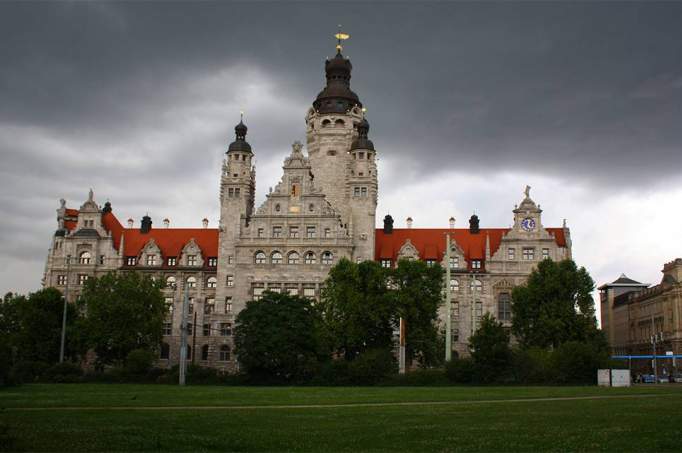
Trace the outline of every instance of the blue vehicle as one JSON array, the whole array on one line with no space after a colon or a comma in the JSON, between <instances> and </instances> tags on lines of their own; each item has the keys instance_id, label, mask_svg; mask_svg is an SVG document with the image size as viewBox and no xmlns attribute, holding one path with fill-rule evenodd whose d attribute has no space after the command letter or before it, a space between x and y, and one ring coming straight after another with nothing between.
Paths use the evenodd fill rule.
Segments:
<instances>
[{"instance_id":1,"label":"blue vehicle","mask_svg":"<svg viewBox=\"0 0 682 453\"><path fill-rule=\"evenodd\" d=\"M650 384L656 383L656 379L654 375L652 374L644 374L646 375L642 375L642 382L645 383L652 383Z\"/></svg>"}]
</instances>

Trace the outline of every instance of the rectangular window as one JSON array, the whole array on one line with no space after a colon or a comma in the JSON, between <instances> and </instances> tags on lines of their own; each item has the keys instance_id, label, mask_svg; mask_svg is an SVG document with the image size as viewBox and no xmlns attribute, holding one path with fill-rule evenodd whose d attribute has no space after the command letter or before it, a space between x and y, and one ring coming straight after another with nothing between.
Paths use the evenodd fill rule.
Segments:
<instances>
[{"instance_id":1,"label":"rectangular window","mask_svg":"<svg viewBox=\"0 0 682 453\"><path fill-rule=\"evenodd\" d=\"M167 260L167 265L170 266L176 266L177 262L177 258L175 257L169 257Z\"/></svg>"},{"instance_id":2,"label":"rectangular window","mask_svg":"<svg viewBox=\"0 0 682 453\"><path fill-rule=\"evenodd\" d=\"M212 257L208 258L208 266L211 267L216 267L217 265L217 258L215 257Z\"/></svg>"},{"instance_id":3,"label":"rectangular window","mask_svg":"<svg viewBox=\"0 0 682 453\"><path fill-rule=\"evenodd\" d=\"M391 268L392 264L392 261L389 259L382 259L381 262L381 267L386 268Z\"/></svg>"},{"instance_id":4,"label":"rectangular window","mask_svg":"<svg viewBox=\"0 0 682 453\"><path fill-rule=\"evenodd\" d=\"M127 257L127 261L126 262L128 266L134 266L136 263L136 257Z\"/></svg>"},{"instance_id":5,"label":"rectangular window","mask_svg":"<svg viewBox=\"0 0 682 453\"><path fill-rule=\"evenodd\" d=\"M79 284L80 285L84 285L87 281L89 277L88 275L83 274L79 274L79 280L78 278Z\"/></svg>"},{"instance_id":6,"label":"rectangular window","mask_svg":"<svg viewBox=\"0 0 682 453\"><path fill-rule=\"evenodd\" d=\"M432 259L427 259L426 261L426 265L429 267L433 267L435 265L436 261Z\"/></svg>"},{"instance_id":7,"label":"rectangular window","mask_svg":"<svg viewBox=\"0 0 682 453\"><path fill-rule=\"evenodd\" d=\"M197 256L195 255L188 255L187 260L188 267L189 266L196 266L197 264Z\"/></svg>"},{"instance_id":8,"label":"rectangular window","mask_svg":"<svg viewBox=\"0 0 682 453\"><path fill-rule=\"evenodd\" d=\"M367 187L361 187L361 196L363 197L367 197L367 193L368 193Z\"/></svg>"},{"instance_id":9,"label":"rectangular window","mask_svg":"<svg viewBox=\"0 0 682 453\"><path fill-rule=\"evenodd\" d=\"M459 329L455 328L453 328L452 331L452 342L458 342L459 340Z\"/></svg>"},{"instance_id":10,"label":"rectangular window","mask_svg":"<svg viewBox=\"0 0 682 453\"><path fill-rule=\"evenodd\" d=\"M210 297L209 297L205 299L204 310L204 314L210 314L214 312L215 303L215 299Z\"/></svg>"},{"instance_id":11,"label":"rectangular window","mask_svg":"<svg viewBox=\"0 0 682 453\"><path fill-rule=\"evenodd\" d=\"M360 195L360 187L354 187L354 195L355 197L359 197Z\"/></svg>"},{"instance_id":12,"label":"rectangular window","mask_svg":"<svg viewBox=\"0 0 682 453\"><path fill-rule=\"evenodd\" d=\"M481 260L472 260L471 263L471 268L474 269L481 269Z\"/></svg>"},{"instance_id":13,"label":"rectangular window","mask_svg":"<svg viewBox=\"0 0 682 453\"><path fill-rule=\"evenodd\" d=\"M478 320L479 319L482 317L482 302L478 301L476 301L475 304L475 316Z\"/></svg>"},{"instance_id":14,"label":"rectangular window","mask_svg":"<svg viewBox=\"0 0 682 453\"><path fill-rule=\"evenodd\" d=\"M227 313L231 313L232 311L232 298L231 296L227 296L225 299L225 303L224 312Z\"/></svg>"},{"instance_id":15,"label":"rectangular window","mask_svg":"<svg viewBox=\"0 0 682 453\"><path fill-rule=\"evenodd\" d=\"M234 285L234 276L232 275L228 275L226 278L226 286L229 287L233 287Z\"/></svg>"},{"instance_id":16,"label":"rectangular window","mask_svg":"<svg viewBox=\"0 0 682 453\"><path fill-rule=\"evenodd\" d=\"M542 255L543 259L549 259L550 257L550 250L547 248L543 248L542 251Z\"/></svg>"},{"instance_id":17,"label":"rectangular window","mask_svg":"<svg viewBox=\"0 0 682 453\"><path fill-rule=\"evenodd\" d=\"M454 257L450 257L449 262L450 269L455 269L459 267L459 257L455 256Z\"/></svg>"},{"instance_id":18,"label":"rectangular window","mask_svg":"<svg viewBox=\"0 0 682 453\"><path fill-rule=\"evenodd\" d=\"M280 226L273 226L272 231L272 237L275 238L281 238L282 236L282 227Z\"/></svg>"},{"instance_id":19,"label":"rectangular window","mask_svg":"<svg viewBox=\"0 0 682 453\"><path fill-rule=\"evenodd\" d=\"M287 294L294 296L298 296L299 292L298 285L296 284L286 284L285 286L285 290L289 293Z\"/></svg>"},{"instance_id":20,"label":"rectangular window","mask_svg":"<svg viewBox=\"0 0 682 453\"><path fill-rule=\"evenodd\" d=\"M100 265L104 265L105 263L105 255L100 255L99 258L99 263Z\"/></svg>"},{"instance_id":21,"label":"rectangular window","mask_svg":"<svg viewBox=\"0 0 682 453\"><path fill-rule=\"evenodd\" d=\"M232 188L228 188L228 197L230 197L230 198L234 196L234 189Z\"/></svg>"},{"instance_id":22,"label":"rectangular window","mask_svg":"<svg viewBox=\"0 0 682 453\"><path fill-rule=\"evenodd\" d=\"M454 302L452 305L452 315L454 319L459 319L459 313L460 315L459 308L459 304L458 302Z\"/></svg>"},{"instance_id":23,"label":"rectangular window","mask_svg":"<svg viewBox=\"0 0 682 453\"><path fill-rule=\"evenodd\" d=\"M289 237L292 238L299 238L299 227L297 226L290 226L289 231Z\"/></svg>"},{"instance_id":24,"label":"rectangular window","mask_svg":"<svg viewBox=\"0 0 682 453\"><path fill-rule=\"evenodd\" d=\"M511 297L509 293L500 293L498 297L498 320L503 321L511 321L512 316L511 309Z\"/></svg>"},{"instance_id":25,"label":"rectangular window","mask_svg":"<svg viewBox=\"0 0 682 453\"><path fill-rule=\"evenodd\" d=\"M534 248L523 248L523 260L530 261L530 260L534 260Z\"/></svg>"},{"instance_id":26,"label":"rectangular window","mask_svg":"<svg viewBox=\"0 0 682 453\"><path fill-rule=\"evenodd\" d=\"M172 324L171 322L167 322L163 324L163 335L167 336L172 335Z\"/></svg>"},{"instance_id":27,"label":"rectangular window","mask_svg":"<svg viewBox=\"0 0 682 453\"><path fill-rule=\"evenodd\" d=\"M232 265L234 260L233 261L233 257L234 256L230 255L228 257L228 264L231 265ZM217 264L217 258L216 260L216 266Z\"/></svg>"},{"instance_id":28,"label":"rectangular window","mask_svg":"<svg viewBox=\"0 0 682 453\"><path fill-rule=\"evenodd\" d=\"M450 291L459 291L459 282L458 280L453 278L453 279L450 280Z\"/></svg>"},{"instance_id":29,"label":"rectangular window","mask_svg":"<svg viewBox=\"0 0 682 453\"><path fill-rule=\"evenodd\" d=\"M232 332L231 327L231 323L221 323L220 326L220 332L221 336L231 336Z\"/></svg>"},{"instance_id":30,"label":"rectangular window","mask_svg":"<svg viewBox=\"0 0 682 453\"><path fill-rule=\"evenodd\" d=\"M326 238L330 238L331 236L331 229L329 228L325 228L324 233L324 237Z\"/></svg>"},{"instance_id":31,"label":"rectangular window","mask_svg":"<svg viewBox=\"0 0 682 453\"><path fill-rule=\"evenodd\" d=\"M508 251L508 260L515 260L515 249L513 248L509 248Z\"/></svg>"},{"instance_id":32,"label":"rectangular window","mask_svg":"<svg viewBox=\"0 0 682 453\"><path fill-rule=\"evenodd\" d=\"M281 293L281 284L275 283L269 283L268 286L267 290L271 292L277 293Z\"/></svg>"},{"instance_id":33,"label":"rectangular window","mask_svg":"<svg viewBox=\"0 0 682 453\"><path fill-rule=\"evenodd\" d=\"M190 315L194 313L194 298L189 298L188 309L188 314L190 314Z\"/></svg>"},{"instance_id":34,"label":"rectangular window","mask_svg":"<svg viewBox=\"0 0 682 453\"><path fill-rule=\"evenodd\" d=\"M66 275L58 275L57 278L57 284L61 286L62 286L66 285L67 279L66 280Z\"/></svg>"},{"instance_id":35,"label":"rectangular window","mask_svg":"<svg viewBox=\"0 0 682 453\"><path fill-rule=\"evenodd\" d=\"M235 197L239 197L240 195L240 188L235 188L234 193Z\"/></svg>"},{"instance_id":36,"label":"rectangular window","mask_svg":"<svg viewBox=\"0 0 682 453\"><path fill-rule=\"evenodd\" d=\"M315 288L311 286L308 286L303 288L303 296L307 298L315 298L316 294Z\"/></svg>"},{"instance_id":37,"label":"rectangular window","mask_svg":"<svg viewBox=\"0 0 682 453\"><path fill-rule=\"evenodd\" d=\"M257 301L261 299L262 295L265 290L264 286L262 286L262 284L257 285L259 286L254 286L253 289L253 300Z\"/></svg>"},{"instance_id":38,"label":"rectangular window","mask_svg":"<svg viewBox=\"0 0 682 453\"><path fill-rule=\"evenodd\" d=\"M192 335L193 333L193 324L190 322L188 322L187 325L187 333L188 335Z\"/></svg>"},{"instance_id":39,"label":"rectangular window","mask_svg":"<svg viewBox=\"0 0 682 453\"><path fill-rule=\"evenodd\" d=\"M264 236L264 228L258 228L257 231L257 237L259 238L263 238Z\"/></svg>"},{"instance_id":40,"label":"rectangular window","mask_svg":"<svg viewBox=\"0 0 682 453\"><path fill-rule=\"evenodd\" d=\"M203 324L203 328L202 330L203 336L207 337L210 336L211 328L210 330L210 325L209 323L205 323Z\"/></svg>"},{"instance_id":41,"label":"rectangular window","mask_svg":"<svg viewBox=\"0 0 682 453\"><path fill-rule=\"evenodd\" d=\"M146 262L147 266L155 266L156 264L156 256L155 254L151 254L146 256Z\"/></svg>"},{"instance_id":42,"label":"rectangular window","mask_svg":"<svg viewBox=\"0 0 682 453\"><path fill-rule=\"evenodd\" d=\"M306 229L306 237L309 238L315 238L316 236L316 230L315 226L307 226Z\"/></svg>"}]
</instances>

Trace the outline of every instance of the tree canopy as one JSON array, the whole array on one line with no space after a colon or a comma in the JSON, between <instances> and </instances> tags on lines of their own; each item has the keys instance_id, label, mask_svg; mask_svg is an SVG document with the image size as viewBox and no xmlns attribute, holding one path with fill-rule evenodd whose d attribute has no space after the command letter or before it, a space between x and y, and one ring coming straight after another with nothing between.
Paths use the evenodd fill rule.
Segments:
<instances>
[{"instance_id":1,"label":"tree canopy","mask_svg":"<svg viewBox=\"0 0 682 453\"><path fill-rule=\"evenodd\" d=\"M319 317L310 300L297 296L266 291L260 300L248 302L245 308L237 315L235 333L235 344L241 367L253 379L263 382L286 382L304 380L314 372L321 346L319 331Z\"/></svg>"},{"instance_id":2,"label":"tree canopy","mask_svg":"<svg viewBox=\"0 0 682 453\"><path fill-rule=\"evenodd\" d=\"M471 337L469 341L471 356L474 366L475 377L479 382L488 383L499 379L499 374L508 368L511 358L511 351L509 345L509 335L501 323L497 321L490 313L486 313L481 319L479 327Z\"/></svg>"},{"instance_id":3,"label":"tree canopy","mask_svg":"<svg viewBox=\"0 0 682 453\"><path fill-rule=\"evenodd\" d=\"M140 349L156 350L161 342L163 325L168 310L161 293L162 283L135 272L125 272L123 273L110 273L99 278L88 280L79 301L79 305L87 313L82 322L82 328L88 344L97 354L97 359L101 364L122 363L131 350Z\"/></svg>"},{"instance_id":4,"label":"tree canopy","mask_svg":"<svg viewBox=\"0 0 682 453\"><path fill-rule=\"evenodd\" d=\"M597 328L592 292L594 288L594 282L584 267L578 268L572 260L556 262L547 259L539 263L536 269L531 272L526 284L514 288L512 295L512 331L523 347L555 348L568 341L604 343L603 335Z\"/></svg>"}]
</instances>

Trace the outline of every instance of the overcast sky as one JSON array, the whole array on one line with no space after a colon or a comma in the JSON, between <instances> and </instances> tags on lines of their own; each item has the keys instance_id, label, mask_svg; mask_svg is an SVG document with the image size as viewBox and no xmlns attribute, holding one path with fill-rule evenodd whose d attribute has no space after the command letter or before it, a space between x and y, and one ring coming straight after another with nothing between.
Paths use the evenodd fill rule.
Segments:
<instances>
[{"instance_id":1,"label":"overcast sky","mask_svg":"<svg viewBox=\"0 0 682 453\"><path fill-rule=\"evenodd\" d=\"M217 226L220 162L243 108L256 158L258 203L280 177L282 161L294 140L305 141L304 114L324 84L323 59L334 54L333 34L340 23L351 36L343 51L354 63L352 86L368 109L371 136L380 157L378 220L390 211L400 228L411 215L416 227L445 227L451 215L462 228L475 210L483 227L507 227L526 183L543 210L544 226L559 226L565 217L572 232L574 259L588 268L598 285L625 273L636 280L658 284L662 265L682 253L682 2L326 3L201 3L5 2L0 5L0 247L0 292L38 290L61 197L77 209L91 186L100 205L109 199L119 220L139 219L148 211L157 226L167 216L175 226L199 227L204 216Z\"/></svg>"}]
</instances>

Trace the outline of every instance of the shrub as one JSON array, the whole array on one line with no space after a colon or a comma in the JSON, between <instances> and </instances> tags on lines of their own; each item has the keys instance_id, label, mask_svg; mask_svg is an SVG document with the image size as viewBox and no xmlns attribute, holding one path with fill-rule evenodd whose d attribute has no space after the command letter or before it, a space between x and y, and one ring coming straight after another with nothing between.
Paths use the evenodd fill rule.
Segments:
<instances>
[{"instance_id":1,"label":"shrub","mask_svg":"<svg viewBox=\"0 0 682 453\"><path fill-rule=\"evenodd\" d=\"M346 385L350 384L349 366L349 362L345 360L340 359L336 360L330 360L319 364L317 371L309 384L323 386Z\"/></svg>"},{"instance_id":2,"label":"shrub","mask_svg":"<svg viewBox=\"0 0 682 453\"><path fill-rule=\"evenodd\" d=\"M556 382L562 384L594 384L596 381L597 369L608 366L608 354L588 343L574 342L566 342L557 348L552 354L551 362L556 375Z\"/></svg>"},{"instance_id":3,"label":"shrub","mask_svg":"<svg viewBox=\"0 0 682 453\"><path fill-rule=\"evenodd\" d=\"M541 348L531 348L526 350L514 350L512 357L512 365L513 377L516 383L525 384L544 384L556 382L556 371L552 359L552 352Z\"/></svg>"},{"instance_id":4,"label":"shrub","mask_svg":"<svg viewBox=\"0 0 682 453\"><path fill-rule=\"evenodd\" d=\"M469 358L456 358L446 363L445 368L445 375L452 383L467 384L473 382L474 374L474 366L473 361Z\"/></svg>"},{"instance_id":5,"label":"shrub","mask_svg":"<svg viewBox=\"0 0 682 453\"><path fill-rule=\"evenodd\" d=\"M10 375L15 382L26 383L37 382L41 377L49 367L49 364L45 362L35 361L22 361L15 364L10 371Z\"/></svg>"},{"instance_id":6,"label":"shrub","mask_svg":"<svg viewBox=\"0 0 682 453\"><path fill-rule=\"evenodd\" d=\"M156 358L156 354L146 349L134 349L128 353L125 362L125 369L126 373L132 376L143 376L149 373L152 368Z\"/></svg>"},{"instance_id":7,"label":"shrub","mask_svg":"<svg viewBox=\"0 0 682 453\"><path fill-rule=\"evenodd\" d=\"M391 376L384 382L386 385L407 386L441 386L452 385L443 368L428 368L426 369L419 369L402 374L398 374Z\"/></svg>"},{"instance_id":8,"label":"shrub","mask_svg":"<svg viewBox=\"0 0 682 453\"><path fill-rule=\"evenodd\" d=\"M54 365L45 370L42 379L49 382L60 383L70 383L79 382L83 374L81 367L77 364L70 362L62 362Z\"/></svg>"},{"instance_id":9,"label":"shrub","mask_svg":"<svg viewBox=\"0 0 682 453\"><path fill-rule=\"evenodd\" d=\"M349 363L348 368L349 377L352 384L361 385L374 385L386 378L397 372L397 363L392 351L383 349L370 349L357 356L354 360Z\"/></svg>"}]
</instances>

